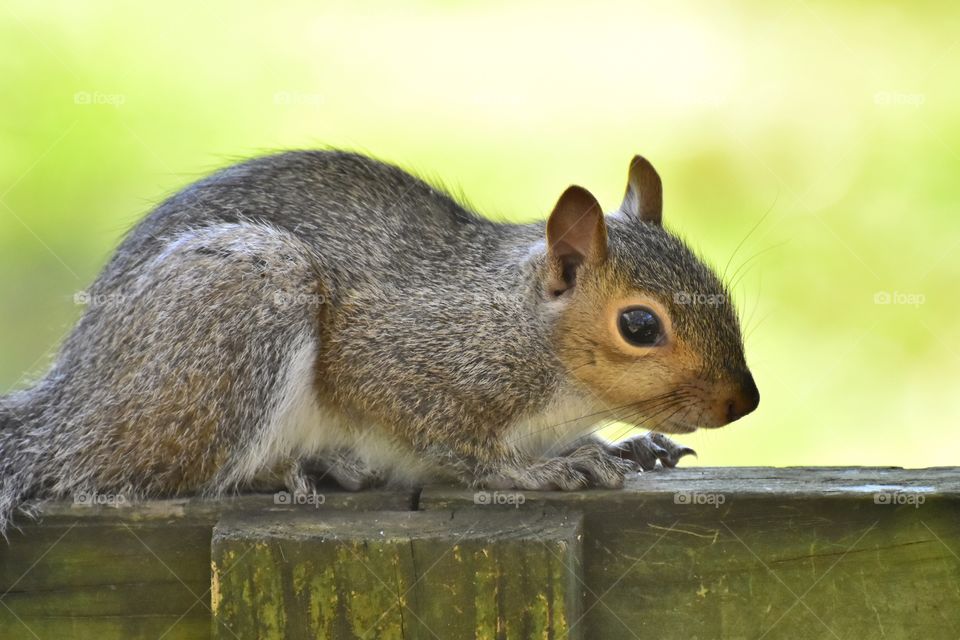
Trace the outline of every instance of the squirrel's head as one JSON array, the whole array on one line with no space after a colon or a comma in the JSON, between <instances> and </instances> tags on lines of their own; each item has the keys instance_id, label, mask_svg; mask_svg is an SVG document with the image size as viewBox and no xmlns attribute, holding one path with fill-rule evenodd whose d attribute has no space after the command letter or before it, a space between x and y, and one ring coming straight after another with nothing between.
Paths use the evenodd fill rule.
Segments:
<instances>
[{"instance_id":1,"label":"squirrel's head","mask_svg":"<svg viewBox=\"0 0 960 640\"><path fill-rule=\"evenodd\" d=\"M573 185L562 194L546 225L545 295L557 312L554 337L558 356L572 376L612 410L615 418L648 429L677 433L723 426L755 410L760 395L745 361L739 320L723 282L678 238L662 227L662 190L659 176L647 160L637 155L631 164L626 194L619 210L605 217L596 199L585 189Z\"/></svg>"}]
</instances>

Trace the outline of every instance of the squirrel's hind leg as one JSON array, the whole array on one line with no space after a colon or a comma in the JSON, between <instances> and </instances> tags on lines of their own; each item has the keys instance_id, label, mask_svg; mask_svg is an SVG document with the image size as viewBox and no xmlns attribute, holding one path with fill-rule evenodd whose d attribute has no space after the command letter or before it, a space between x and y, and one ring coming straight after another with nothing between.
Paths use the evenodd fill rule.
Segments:
<instances>
[{"instance_id":1,"label":"squirrel's hind leg","mask_svg":"<svg viewBox=\"0 0 960 640\"><path fill-rule=\"evenodd\" d=\"M323 486L336 486L352 492L385 485L384 474L347 450L339 449L304 458L289 457L271 469L262 471L257 477L245 485L245 489L257 491L275 491L282 488L292 494L314 494Z\"/></svg>"},{"instance_id":2,"label":"squirrel's hind leg","mask_svg":"<svg viewBox=\"0 0 960 640\"><path fill-rule=\"evenodd\" d=\"M241 487L288 456L299 441L291 442L278 429L277 415L300 418L305 434L316 428L311 385L318 341L316 325L324 306L322 275L309 248L287 233L256 223L232 223L187 230L169 240L153 255L135 265L113 263L96 284L84 317L68 340L57 363L57 402L49 407L44 422L60 432L51 434L50 441L64 440L74 445L51 450L49 493L62 495L87 486L103 491L130 486L142 495L161 496L201 492L213 495Z\"/></svg>"},{"instance_id":3,"label":"squirrel's hind leg","mask_svg":"<svg viewBox=\"0 0 960 640\"><path fill-rule=\"evenodd\" d=\"M339 449L308 460L302 465L303 473L313 482L318 484L329 481L348 491L355 491L382 486L386 483L384 474L347 449Z\"/></svg>"}]
</instances>

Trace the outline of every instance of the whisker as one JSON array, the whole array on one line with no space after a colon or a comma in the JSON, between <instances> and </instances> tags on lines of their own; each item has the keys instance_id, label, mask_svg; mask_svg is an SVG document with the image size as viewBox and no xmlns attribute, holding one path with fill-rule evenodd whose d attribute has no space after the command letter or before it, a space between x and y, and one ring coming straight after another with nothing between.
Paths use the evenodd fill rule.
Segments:
<instances>
[{"instance_id":1,"label":"whisker","mask_svg":"<svg viewBox=\"0 0 960 640\"><path fill-rule=\"evenodd\" d=\"M766 320L771 316L773 312L771 311L764 315L749 331L744 338L745 340L751 336L753 332L755 332L763 323Z\"/></svg>"},{"instance_id":2,"label":"whisker","mask_svg":"<svg viewBox=\"0 0 960 640\"><path fill-rule=\"evenodd\" d=\"M636 428L643 428L642 425L646 423L676 406L683 404L683 398L672 399L672 400L657 408L657 410L647 416L639 422L632 422L636 417L645 413L650 409L646 408L642 410L632 412L624 416L619 416L612 420L595 428L583 436L586 437L596 434L596 432L608 427L616 422L623 422L629 424L631 429Z\"/></svg>"},{"instance_id":3,"label":"whisker","mask_svg":"<svg viewBox=\"0 0 960 640\"><path fill-rule=\"evenodd\" d=\"M685 409L685 407L679 407L679 408L668 416L658 424L658 426L666 423L675 415L680 412L680 411Z\"/></svg>"},{"instance_id":4,"label":"whisker","mask_svg":"<svg viewBox=\"0 0 960 640\"><path fill-rule=\"evenodd\" d=\"M741 270L758 258L768 252L781 247L789 243L791 241L788 239L760 250L754 254L740 265L730 277L731 282L728 286L731 290L735 288L743 278L749 273L749 269L740 274ZM741 276L738 278L738 273Z\"/></svg>"},{"instance_id":5,"label":"whisker","mask_svg":"<svg viewBox=\"0 0 960 640\"><path fill-rule=\"evenodd\" d=\"M780 193L779 189L776 195L774 201L767 210L753 226L735 248L727 262L722 272L721 281L725 281L727 271L739 251L751 236L764 221L773 211L778 201Z\"/></svg>"},{"instance_id":6,"label":"whisker","mask_svg":"<svg viewBox=\"0 0 960 640\"><path fill-rule=\"evenodd\" d=\"M592 417L605 415L638 405L644 403L655 403L661 400L675 395L676 391L672 391L667 393L652 397L639 402L630 403L617 407L608 408L592 413L582 415L572 419L557 423L511 438L509 442L512 443L537 434L544 431Z\"/></svg>"},{"instance_id":7,"label":"whisker","mask_svg":"<svg viewBox=\"0 0 960 640\"><path fill-rule=\"evenodd\" d=\"M617 413L607 420L600 422L591 429L579 437L588 438L594 436L598 432L610 426L619 422L633 423L638 415L649 414L640 424L660 414L681 403L686 399L685 394L670 393L661 401L656 403L644 402L642 406L634 406L626 413ZM546 456L569 443L564 441L558 441L548 448L542 455Z\"/></svg>"},{"instance_id":8,"label":"whisker","mask_svg":"<svg viewBox=\"0 0 960 640\"><path fill-rule=\"evenodd\" d=\"M757 294L754 305L752 307L750 313L746 318L743 324L746 327L748 327L754 316L756 311L759 306L760 300L762 296L762 270L758 276L758 287Z\"/></svg>"},{"instance_id":9,"label":"whisker","mask_svg":"<svg viewBox=\"0 0 960 640\"><path fill-rule=\"evenodd\" d=\"M627 415L630 419L656 407L658 412L663 408L668 408L678 402L682 401L682 398L675 398L676 393L665 394L666 398L652 406L644 406L639 409L634 408ZM592 429L580 437L584 438L589 437L606 428L618 422L624 422L624 416L620 415L615 415L610 419L599 423ZM568 442L558 441L545 450L543 455L547 456L553 452L559 447L569 444ZM633 406L638 403L632 403Z\"/></svg>"}]
</instances>

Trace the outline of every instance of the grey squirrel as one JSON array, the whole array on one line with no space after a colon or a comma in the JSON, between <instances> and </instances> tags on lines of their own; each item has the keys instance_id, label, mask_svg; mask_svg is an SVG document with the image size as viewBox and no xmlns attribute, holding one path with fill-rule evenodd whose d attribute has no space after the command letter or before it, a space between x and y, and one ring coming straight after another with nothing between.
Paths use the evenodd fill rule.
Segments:
<instances>
[{"instance_id":1,"label":"grey squirrel","mask_svg":"<svg viewBox=\"0 0 960 640\"><path fill-rule=\"evenodd\" d=\"M31 387L0 398L0 532L25 501L80 492L117 492L135 496L212 495L274 481L295 492L312 491L314 474L327 474L347 489L451 480L473 486L535 490L620 486L629 472L674 464L692 451L656 433L611 443L592 435L598 424L615 419L668 434L722 426L754 410L760 397L745 361L738 319L717 276L661 224L661 180L649 162L637 155L630 165L626 195L618 210L607 216L590 192L574 185L562 193L546 223L508 224L484 219L445 193L395 166L344 151L296 151L255 159L220 171L168 198L131 231L86 294L88 304L48 373Z\"/></svg>"}]
</instances>

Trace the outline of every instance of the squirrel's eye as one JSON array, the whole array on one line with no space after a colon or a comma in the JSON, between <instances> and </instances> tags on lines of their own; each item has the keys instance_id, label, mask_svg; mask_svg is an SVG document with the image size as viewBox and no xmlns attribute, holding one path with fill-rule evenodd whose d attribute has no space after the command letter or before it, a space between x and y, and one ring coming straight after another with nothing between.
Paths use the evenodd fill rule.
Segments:
<instances>
[{"instance_id":1,"label":"squirrel's eye","mask_svg":"<svg viewBox=\"0 0 960 640\"><path fill-rule=\"evenodd\" d=\"M649 309L645 307L632 307L621 312L619 320L619 330L624 339L629 343L635 346L655 346L661 341L662 335L661 323L657 316Z\"/></svg>"}]
</instances>

